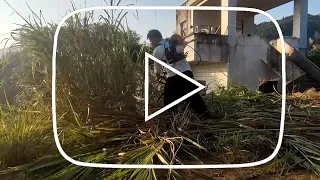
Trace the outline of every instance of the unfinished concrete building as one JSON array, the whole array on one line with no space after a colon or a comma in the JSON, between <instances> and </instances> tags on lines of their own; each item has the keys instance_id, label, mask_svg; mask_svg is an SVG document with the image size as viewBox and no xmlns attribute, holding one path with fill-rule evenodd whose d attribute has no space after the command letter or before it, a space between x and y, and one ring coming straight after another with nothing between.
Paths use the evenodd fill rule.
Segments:
<instances>
[{"instance_id":1,"label":"unfinished concrete building","mask_svg":"<svg viewBox=\"0 0 320 180\"><path fill-rule=\"evenodd\" d=\"M281 78L281 55L280 40L275 40L271 42L267 42L258 36L254 34L254 19L257 14L253 12L219 11L197 10L177 10L176 17L176 32L184 37L187 41L191 41L186 48L188 55L187 59L190 63L194 72L195 79L209 86L209 91L214 89L218 86L223 86L228 87L230 82L234 81L246 86L252 90L259 90L262 86L268 82L275 85L275 89L280 92L282 87ZM308 88L319 86L320 80L320 68L318 67L305 57L308 43L307 34L308 10L308 0L294 0L294 24L292 37L285 37L286 55L286 77L288 90L297 90L302 91ZM215 6L248 7L255 8L267 11L289 2L293 0L262 0L258 1L254 0L188 0L182 6Z\"/></svg>"}]
</instances>

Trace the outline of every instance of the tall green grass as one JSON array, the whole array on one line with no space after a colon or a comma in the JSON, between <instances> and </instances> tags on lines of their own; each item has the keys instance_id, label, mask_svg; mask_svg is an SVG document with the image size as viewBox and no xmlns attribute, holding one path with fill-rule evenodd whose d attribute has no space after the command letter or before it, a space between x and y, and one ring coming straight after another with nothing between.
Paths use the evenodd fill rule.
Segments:
<instances>
[{"instance_id":1,"label":"tall green grass","mask_svg":"<svg viewBox=\"0 0 320 180\"><path fill-rule=\"evenodd\" d=\"M98 15L98 21L93 22L94 15L92 11L84 14L78 14L67 20L60 32L57 53L57 68L56 97L59 137L65 151L72 153L76 152L82 154L100 147L112 149L114 142L124 143L130 139L132 134L138 131L137 124L141 123L145 126L143 115L143 105L139 98L143 97L144 69L144 53L147 48L139 44L140 36L128 28L125 23L127 12L110 10L112 11L104 11L103 15ZM17 109L23 109L25 113L19 113L15 116L16 111L12 109L3 111L1 121L3 125L1 129L3 150L1 154L1 165L5 168L34 162L37 158L48 154L57 153L52 137L51 112L51 79L53 38L57 25L46 22L42 14L38 15L30 9L32 15L30 20L24 19L26 24L12 32L12 38L16 42L10 47L21 49L15 56L7 55L2 64L2 69L11 69L7 65L14 64L22 65L16 67L9 78L15 81L20 93L16 99ZM121 128L114 128L117 123L121 123ZM111 4L119 4L121 1L111 1ZM34 110L40 113L34 115ZM12 153L15 148L17 152ZM35 151L44 151L39 153Z\"/></svg>"},{"instance_id":2,"label":"tall green grass","mask_svg":"<svg viewBox=\"0 0 320 180\"><path fill-rule=\"evenodd\" d=\"M4 169L5 167L9 167L32 162L39 157L47 155L55 152L55 148L56 147L49 145L53 143L51 133L51 125L49 117L47 115L40 112L24 111L17 109L5 110L7 109L1 109L0 118L1 125L0 132L0 145L1 149L0 156L0 161L1 169Z\"/></svg>"}]
</instances>

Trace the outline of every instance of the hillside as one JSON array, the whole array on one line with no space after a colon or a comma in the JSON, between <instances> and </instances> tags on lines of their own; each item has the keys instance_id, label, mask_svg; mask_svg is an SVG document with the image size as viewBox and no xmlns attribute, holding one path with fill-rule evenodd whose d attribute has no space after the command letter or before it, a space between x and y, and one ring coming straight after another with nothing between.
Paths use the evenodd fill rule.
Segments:
<instances>
[{"instance_id":1,"label":"hillside","mask_svg":"<svg viewBox=\"0 0 320 180\"><path fill-rule=\"evenodd\" d=\"M271 22L264 22L259 24L255 26L255 34L256 34L268 41L278 38L278 33L274 24L270 21ZM292 36L293 28L293 16L289 16L279 20L278 21L278 22L283 32L284 37L285 36ZM308 38L313 36L315 31L316 31L320 32L320 15L309 15L308 24Z\"/></svg>"}]
</instances>

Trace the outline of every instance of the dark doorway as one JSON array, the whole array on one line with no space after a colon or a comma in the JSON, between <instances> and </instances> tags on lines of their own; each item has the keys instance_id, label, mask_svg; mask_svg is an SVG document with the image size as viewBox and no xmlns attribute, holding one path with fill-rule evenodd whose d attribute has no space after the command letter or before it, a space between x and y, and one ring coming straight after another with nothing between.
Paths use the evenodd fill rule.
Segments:
<instances>
[{"instance_id":1,"label":"dark doorway","mask_svg":"<svg viewBox=\"0 0 320 180\"><path fill-rule=\"evenodd\" d=\"M267 94L276 92L278 83L278 81L265 81L261 83L259 83L259 91L263 93L267 93Z\"/></svg>"}]
</instances>

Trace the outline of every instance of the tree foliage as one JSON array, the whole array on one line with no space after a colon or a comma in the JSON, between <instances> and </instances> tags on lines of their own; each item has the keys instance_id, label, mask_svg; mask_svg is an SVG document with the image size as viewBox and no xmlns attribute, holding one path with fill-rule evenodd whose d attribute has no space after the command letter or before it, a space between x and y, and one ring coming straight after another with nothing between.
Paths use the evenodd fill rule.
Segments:
<instances>
[{"instance_id":1,"label":"tree foliage","mask_svg":"<svg viewBox=\"0 0 320 180\"><path fill-rule=\"evenodd\" d=\"M264 39L269 42L270 41L279 38L279 37L278 33L274 24L270 21L271 22L264 22L259 24L255 26L255 34L256 34ZM308 38L313 37L316 31L320 32L320 15L309 15L308 20ZM282 32L284 36L292 36L293 30L293 16L283 17L282 19L277 21L279 24L281 28Z\"/></svg>"},{"instance_id":2,"label":"tree foliage","mask_svg":"<svg viewBox=\"0 0 320 180\"><path fill-rule=\"evenodd\" d=\"M320 45L313 45L313 48L309 51L308 55L308 59L309 59L318 66L320 67Z\"/></svg>"}]
</instances>

